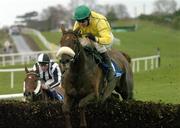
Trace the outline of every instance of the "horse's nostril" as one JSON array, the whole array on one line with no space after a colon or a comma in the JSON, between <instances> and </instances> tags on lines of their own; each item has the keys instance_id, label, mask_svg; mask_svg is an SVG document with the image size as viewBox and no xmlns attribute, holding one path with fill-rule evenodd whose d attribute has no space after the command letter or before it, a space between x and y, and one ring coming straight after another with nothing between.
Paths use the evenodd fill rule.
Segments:
<instances>
[{"instance_id":1,"label":"horse's nostril","mask_svg":"<svg viewBox=\"0 0 180 128\"><path fill-rule=\"evenodd\" d=\"M27 95L25 91L23 94L25 97Z\"/></svg>"},{"instance_id":2,"label":"horse's nostril","mask_svg":"<svg viewBox=\"0 0 180 128\"><path fill-rule=\"evenodd\" d=\"M24 96L27 96L25 97L31 96L31 92L24 92Z\"/></svg>"}]
</instances>

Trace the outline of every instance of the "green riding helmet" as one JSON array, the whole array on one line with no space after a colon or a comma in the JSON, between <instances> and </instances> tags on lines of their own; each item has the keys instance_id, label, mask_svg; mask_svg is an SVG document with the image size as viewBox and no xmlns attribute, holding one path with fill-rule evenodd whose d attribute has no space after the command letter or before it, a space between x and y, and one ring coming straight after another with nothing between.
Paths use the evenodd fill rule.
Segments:
<instances>
[{"instance_id":1,"label":"green riding helmet","mask_svg":"<svg viewBox=\"0 0 180 128\"><path fill-rule=\"evenodd\" d=\"M74 17L75 20L82 20L88 17L89 17L90 13L91 13L90 9L86 6L84 5L80 5L82 6L78 6L75 10Z\"/></svg>"}]
</instances>

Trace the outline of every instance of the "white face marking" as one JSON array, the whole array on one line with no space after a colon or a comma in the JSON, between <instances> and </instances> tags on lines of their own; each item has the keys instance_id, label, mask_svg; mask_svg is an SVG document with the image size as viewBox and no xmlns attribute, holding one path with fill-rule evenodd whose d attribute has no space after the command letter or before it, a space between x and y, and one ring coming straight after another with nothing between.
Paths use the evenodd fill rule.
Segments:
<instances>
[{"instance_id":1,"label":"white face marking","mask_svg":"<svg viewBox=\"0 0 180 128\"><path fill-rule=\"evenodd\" d=\"M69 37L69 36L67 36L66 38L68 41Z\"/></svg>"},{"instance_id":2,"label":"white face marking","mask_svg":"<svg viewBox=\"0 0 180 128\"><path fill-rule=\"evenodd\" d=\"M32 79L32 77L30 76L27 77L30 79Z\"/></svg>"}]
</instances>

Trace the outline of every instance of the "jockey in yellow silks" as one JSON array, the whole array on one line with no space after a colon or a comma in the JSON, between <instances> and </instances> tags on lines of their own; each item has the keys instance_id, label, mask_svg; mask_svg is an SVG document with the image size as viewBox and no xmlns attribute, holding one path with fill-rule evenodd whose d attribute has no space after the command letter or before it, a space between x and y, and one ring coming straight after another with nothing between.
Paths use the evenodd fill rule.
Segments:
<instances>
[{"instance_id":1,"label":"jockey in yellow silks","mask_svg":"<svg viewBox=\"0 0 180 128\"><path fill-rule=\"evenodd\" d=\"M96 12L90 10L87 6L83 5L76 7L74 14L74 19L76 20L73 30L80 29L81 34L84 35L92 41L93 41L97 50L101 55L105 63L108 64L109 70L108 69L107 79L109 83L112 80L113 76L113 72L110 59L107 53L107 49L108 47L109 49L112 44L113 38L113 34L112 34L110 25L105 16Z\"/></svg>"}]
</instances>

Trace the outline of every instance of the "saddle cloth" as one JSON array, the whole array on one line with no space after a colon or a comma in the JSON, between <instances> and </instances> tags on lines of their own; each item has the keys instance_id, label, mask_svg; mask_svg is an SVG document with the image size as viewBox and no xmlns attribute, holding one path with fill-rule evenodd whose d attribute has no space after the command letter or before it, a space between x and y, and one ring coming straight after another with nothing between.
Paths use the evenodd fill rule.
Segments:
<instances>
[{"instance_id":1,"label":"saddle cloth","mask_svg":"<svg viewBox=\"0 0 180 128\"><path fill-rule=\"evenodd\" d=\"M121 68L120 70L120 68L112 59L111 61L111 65L113 69L114 73L115 78L116 77L118 77L122 76L123 72Z\"/></svg>"}]
</instances>

